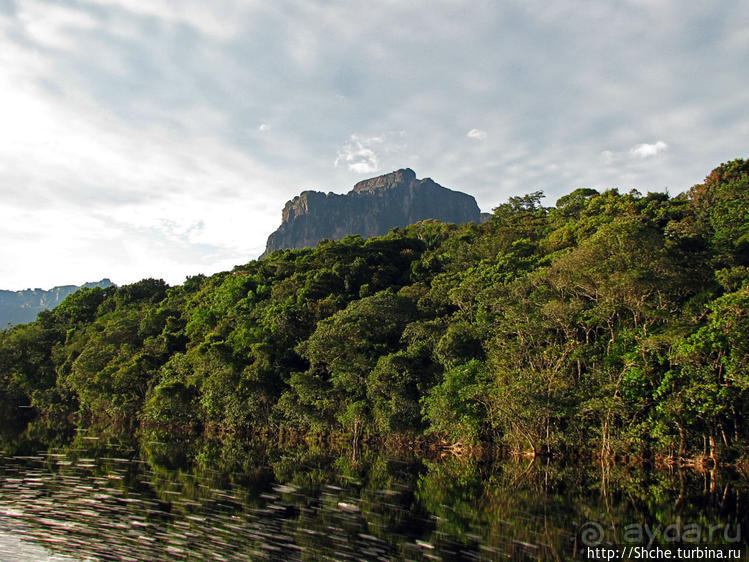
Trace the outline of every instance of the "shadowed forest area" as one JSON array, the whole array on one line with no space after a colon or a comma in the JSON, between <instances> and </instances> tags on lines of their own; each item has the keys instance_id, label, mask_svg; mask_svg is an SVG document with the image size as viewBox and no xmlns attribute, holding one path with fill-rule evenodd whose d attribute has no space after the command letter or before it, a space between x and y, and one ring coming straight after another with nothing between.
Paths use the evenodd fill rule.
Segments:
<instances>
[{"instance_id":1,"label":"shadowed forest area","mask_svg":"<svg viewBox=\"0 0 749 562\"><path fill-rule=\"evenodd\" d=\"M174 288L150 278L128 286L82 289L33 322L0 332L0 427L18 427L34 417L84 426L95 423L227 433L277 439L292 436L337 436L357 442L394 440L495 447L508 452L542 455L624 455L685 463L738 463L749 455L749 337L749 162L741 159L718 166L702 183L679 195L577 189L546 208L540 192L513 198L496 208L489 222L456 226L428 220L367 240L354 236L302 250L275 251L265 258L210 277L194 276Z\"/></svg>"}]
</instances>

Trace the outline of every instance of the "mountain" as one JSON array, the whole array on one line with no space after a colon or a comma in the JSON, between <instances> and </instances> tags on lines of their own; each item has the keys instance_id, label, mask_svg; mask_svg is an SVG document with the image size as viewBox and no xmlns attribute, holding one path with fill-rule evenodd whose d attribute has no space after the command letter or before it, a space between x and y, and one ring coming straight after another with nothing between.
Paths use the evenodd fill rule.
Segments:
<instances>
[{"instance_id":1,"label":"mountain","mask_svg":"<svg viewBox=\"0 0 749 562\"><path fill-rule=\"evenodd\" d=\"M100 287L104 288L114 285L109 279L105 278L97 282L90 282L79 286L73 285L57 286L49 290L35 289L29 289L18 291L0 290L0 329L4 329L10 325L33 322L40 311L52 309L58 305L70 294L82 288Z\"/></svg>"},{"instance_id":2,"label":"mountain","mask_svg":"<svg viewBox=\"0 0 749 562\"><path fill-rule=\"evenodd\" d=\"M483 218L475 199L470 195L442 187L430 178L418 179L412 169L401 169L391 173L359 182L345 195L306 190L287 203L282 212L282 224L268 239L264 256L275 250L315 246L321 239L339 240L352 233L367 237L381 235L396 227L403 227L422 220L433 219L451 223L481 222Z\"/></svg>"}]
</instances>

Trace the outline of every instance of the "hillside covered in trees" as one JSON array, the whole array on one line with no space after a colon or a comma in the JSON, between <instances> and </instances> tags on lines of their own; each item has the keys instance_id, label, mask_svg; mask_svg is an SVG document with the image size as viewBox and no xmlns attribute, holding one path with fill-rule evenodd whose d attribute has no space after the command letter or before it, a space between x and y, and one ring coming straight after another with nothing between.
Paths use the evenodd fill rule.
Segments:
<instances>
[{"instance_id":1,"label":"hillside covered in trees","mask_svg":"<svg viewBox=\"0 0 749 562\"><path fill-rule=\"evenodd\" d=\"M128 286L80 290L30 324L15 326L0 335L0 425L31 415L74 419L82 425L98 421L226 431L273 437L282 432L344 434L354 439L413 439L426 435L449 442L490 443L510 450L561 453L577 450L606 454L621 451L642 455L737 457L749 453L749 282L749 161L736 160L719 166L701 183L682 195L578 189L545 208L541 192L513 198L498 207L488 222L456 226L428 220L366 240L352 235L338 242L324 241L313 249L275 251L265 258L210 277L197 276L174 288L151 278Z\"/></svg>"}]
</instances>

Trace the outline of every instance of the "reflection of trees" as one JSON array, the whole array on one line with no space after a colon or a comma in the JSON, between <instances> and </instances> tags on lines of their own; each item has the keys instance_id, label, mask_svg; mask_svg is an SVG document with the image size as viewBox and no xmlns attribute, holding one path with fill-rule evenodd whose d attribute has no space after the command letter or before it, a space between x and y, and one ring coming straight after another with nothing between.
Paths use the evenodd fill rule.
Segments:
<instances>
[{"instance_id":1,"label":"reflection of trees","mask_svg":"<svg viewBox=\"0 0 749 562\"><path fill-rule=\"evenodd\" d=\"M74 428L70 423L61 423L53 419L43 418L38 418L31 421L27 419L14 419L13 423L5 424L0 423L0 454L5 454L9 456L16 456L31 455L43 449L62 447L68 444L75 433Z\"/></svg>"},{"instance_id":2,"label":"reflection of trees","mask_svg":"<svg viewBox=\"0 0 749 562\"><path fill-rule=\"evenodd\" d=\"M485 460L449 457L427 460L404 456L398 459L377 451L303 444L285 448L226 435L212 437L151 430L138 435L108 427L99 433L76 431L61 433L37 421L14 441L3 440L4 450L37 451L47 437L57 448L28 460L0 460L0 503L15 514L13 523L38 542L79 557L133 556L155 559L282 557L286 559L354 558L421 559L427 555L449 560L520 558L566 559L582 547L574 538L581 525L594 520L606 530L606 541L622 543L626 525L666 526L679 520L704 526L747 524L743 509L748 491L746 481L731 474L667 471L620 465L570 464L523 459Z\"/></svg>"}]
</instances>

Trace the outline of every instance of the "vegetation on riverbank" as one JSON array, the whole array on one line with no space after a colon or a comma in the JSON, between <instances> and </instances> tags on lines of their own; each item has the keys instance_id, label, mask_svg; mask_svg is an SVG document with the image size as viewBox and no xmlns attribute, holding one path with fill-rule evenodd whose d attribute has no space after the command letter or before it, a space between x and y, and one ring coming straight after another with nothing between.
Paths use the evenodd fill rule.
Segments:
<instances>
[{"instance_id":1,"label":"vegetation on riverbank","mask_svg":"<svg viewBox=\"0 0 749 562\"><path fill-rule=\"evenodd\" d=\"M246 433L345 433L355 440L371 437L433 435L449 442L490 443L512 450L547 454L581 449L605 456L621 451L641 456L736 458L749 454L749 337L749 161L737 160L719 166L701 183L682 195L578 189L544 208L541 192L513 198L497 208L488 223L454 226L428 220L368 241L354 236L306 250L276 251L265 258L210 277L197 276L174 288L151 278L128 286L81 290L31 324L17 326L0 333L0 416L10 420L32 411L47 417L77 415L82 422L106 420L211 427Z\"/></svg>"}]
</instances>

